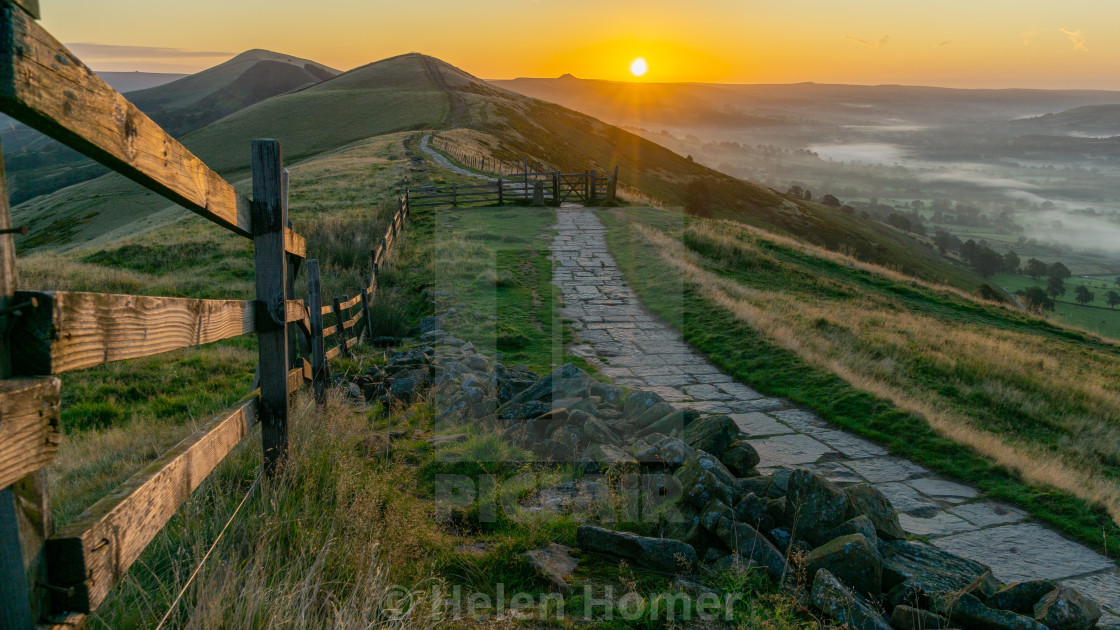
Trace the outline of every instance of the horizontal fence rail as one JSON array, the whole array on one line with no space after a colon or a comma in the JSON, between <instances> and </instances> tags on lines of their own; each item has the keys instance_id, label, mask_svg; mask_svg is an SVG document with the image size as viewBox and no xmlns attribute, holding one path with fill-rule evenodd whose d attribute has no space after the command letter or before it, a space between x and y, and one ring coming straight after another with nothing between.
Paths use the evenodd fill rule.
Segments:
<instances>
[{"instance_id":1,"label":"horizontal fence rail","mask_svg":"<svg viewBox=\"0 0 1120 630\"><path fill-rule=\"evenodd\" d=\"M193 492L242 441L260 426L266 474L276 472L287 454L289 396L311 381L317 403L325 402L330 358L347 355L363 337L371 338L370 303L377 297L381 272L412 211L406 195L400 198L379 245L370 252L370 281L350 298L321 296L318 260L307 259L306 242L288 222L288 178L279 141L260 140L252 142L252 198L245 197L96 75L35 21L39 16L38 0L0 0L0 110L239 236L253 239L256 297L252 300L200 299L61 291L18 291L16 286L14 244L3 169L0 175L0 330L8 331L0 348L0 577L0 630L58 624L79 628ZM247 334L257 334L259 357L253 391L131 477L57 533L52 531L43 468L53 461L61 441L60 420L61 381L56 375L114 362L185 349ZM292 299L300 269L307 268L309 299ZM324 347L333 334L338 344ZM324 329L324 315L334 320Z\"/></svg>"}]
</instances>

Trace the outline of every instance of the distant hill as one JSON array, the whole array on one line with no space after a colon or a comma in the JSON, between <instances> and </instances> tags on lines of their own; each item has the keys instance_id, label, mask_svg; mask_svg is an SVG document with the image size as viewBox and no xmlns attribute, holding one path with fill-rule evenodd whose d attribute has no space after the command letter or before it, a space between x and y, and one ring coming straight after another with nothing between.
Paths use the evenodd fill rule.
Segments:
<instances>
[{"instance_id":1,"label":"distant hill","mask_svg":"<svg viewBox=\"0 0 1120 630\"><path fill-rule=\"evenodd\" d=\"M217 66L192 75L162 75L146 73L102 73L108 84L127 94L131 101L175 136L180 136L260 101L314 84L337 75L338 71L309 60L262 50L251 50ZM104 167L8 118L0 129L0 141L5 155L11 200L14 204L105 174ZM130 85L146 88L130 92Z\"/></svg>"},{"instance_id":2,"label":"distant hill","mask_svg":"<svg viewBox=\"0 0 1120 630\"><path fill-rule=\"evenodd\" d=\"M568 74L558 78L523 78L493 81L495 85L587 113L614 124L651 128L759 127L786 124L802 126L809 122L822 125L879 124L885 119L899 118L956 124L971 121L1003 121L1008 116L1032 116L1073 107L1120 102L1120 92L1085 90L981 89L958 89L920 86L820 84L816 83L770 84L645 83L578 79Z\"/></svg>"},{"instance_id":3,"label":"distant hill","mask_svg":"<svg viewBox=\"0 0 1120 630\"><path fill-rule=\"evenodd\" d=\"M160 86L190 75L184 74L138 72L96 72L98 76L116 90L123 93Z\"/></svg>"},{"instance_id":4,"label":"distant hill","mask_svg":"<svg viewBox=\"0 0 1120 630\"><path fill-rule=\"evenodd\" d=\"M1013 121L1009 124L1020 133L1091 138L1108 138L1120 136L1120 104L1109 104L1105 105L1084 106L1041 116Z\"/></svg>"},{"instance_id":5,"label":"distant hill","mask_svg":"<svg viewBox=\"0 0 1120 630\"><path fill-rule=\"evenodd\" d=\"M339 71L309 60L258 49L245 52L217 66L164 85L129 93L129 99L168 131L177 135L199 128L246 107L269 98L315 84L338 75Z\"/></svg>"},{"instance_id":6,"label":"distant hill","mask_svg":"<svg viewBox=\"0 0 1120 630\"><path fill-rule=\"evenodd\" d=\"M280 138L288 162L305 159L369 137L407 130L447 129L454 120L467 127L497 157L512 161L528 156L566 172L620 167L620 181L668 204L683 205L688 187L701 191L711 215L737 219L932 279L967 287L975 287L979 279L945 261L893 229L819 204L789 199L769 189L716 172L638 136L575 111L498 87L431 57L411 53L367 65L308 87L266 99L183 136L183 143L218 171L232 180L248 174L249 142L256 137ZM33 233L20 246L66 247L123 227L154 208L170 205L119 176L110 175L20 205L12 211L17 221L29 222Z\"/></svg>"}]
</instances>

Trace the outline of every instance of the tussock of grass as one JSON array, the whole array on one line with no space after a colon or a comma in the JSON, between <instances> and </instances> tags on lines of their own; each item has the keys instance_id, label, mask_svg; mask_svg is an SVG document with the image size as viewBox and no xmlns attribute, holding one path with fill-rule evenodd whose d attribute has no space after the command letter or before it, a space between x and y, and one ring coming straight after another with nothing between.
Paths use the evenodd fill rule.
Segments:
<instances>
[{"instance_id":1,"label":"tussock of grass","mask_svg":"<svg viewBox=\"0 0 1120 630\"><path fill-rule=\"evenodd\" d=\"M819 409L827 418L882 441L923 462L966 479L999 496L1016 501L1043 518L1099 546L1114 538L1120 514L1120 424L1120 395L1114 385L1120 373L1117 348L1097 338L990 303L982 302L953 289L924 283L832 253L728 222L693 221L683 229L667 232L668 222L641 212L603 215L617 229L611 234L612 247L649 307L657 311L666 290L683 311L665 313L715 362L762 389ZM844 392L845 387L889 402L894 411ZM911 419L919 419L930 438L918 438ZM969 460L969 451L1002 468L993 468ZM668 275L683 283L669 287L654 277ZM823 375L790 380L789 372L798 371ZM839 377L846 386L828 380L825 374ZM946 448L955 442L968 450Z\"/></svg>"}]
</instances>

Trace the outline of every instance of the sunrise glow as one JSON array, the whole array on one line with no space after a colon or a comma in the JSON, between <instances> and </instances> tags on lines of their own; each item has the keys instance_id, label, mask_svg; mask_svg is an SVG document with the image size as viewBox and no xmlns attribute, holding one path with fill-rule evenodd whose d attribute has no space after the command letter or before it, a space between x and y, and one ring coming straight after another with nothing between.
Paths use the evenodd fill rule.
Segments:
<instances>
[{"instance_id":1,"label":"sunrise glow","mask_svg":"<svg viewBox=\"0 0 1120 630\"><path fill-rule=\"evenodd\" d=\"M648 64L644 57L638 57L631 62L630 67L630 73L635 77L643 77L648 71Z\"/></svg>"}]
</instances>

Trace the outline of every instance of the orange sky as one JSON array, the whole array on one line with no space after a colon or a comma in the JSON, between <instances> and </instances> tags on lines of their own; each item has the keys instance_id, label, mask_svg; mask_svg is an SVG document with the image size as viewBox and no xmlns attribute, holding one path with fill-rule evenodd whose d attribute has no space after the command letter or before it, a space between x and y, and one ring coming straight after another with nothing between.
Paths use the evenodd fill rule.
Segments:
<instances>
[{"instance_id":1,"label":"orange sky","mask_svg":"<svg viewBox=\"0 0 1120 630\"><path fill-rule=\"evenodd\" d=\"M627 68L634 57L643 56L650 62L646 81L899 83L969 87L1074 87L1120 89L1120 3L1115 0L802 0L691 0L596 0L417 0L386 2L351 0L311 3L288 0L41 0L45 26L63 42L113 45L84 47L83 59L94 69L190 72L218 63L234 53L253 48L265 48L312 59L343 70L406 51L432 54L485 79L572 74L584 78L631 79Z\"/></svg>"}]
</instances>

